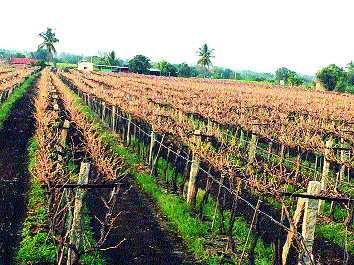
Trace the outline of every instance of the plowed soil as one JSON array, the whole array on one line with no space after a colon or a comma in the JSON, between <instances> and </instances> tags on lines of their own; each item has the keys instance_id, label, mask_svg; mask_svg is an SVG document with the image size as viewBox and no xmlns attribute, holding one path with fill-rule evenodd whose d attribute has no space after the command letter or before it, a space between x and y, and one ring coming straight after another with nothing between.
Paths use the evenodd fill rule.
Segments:
<instances>
[{"instance_id":1,"label":"plowed soil","mask_svg":"<svg viewBox=\"0 0 354 265\"><path fill-rule=\"evenodd\" d=\"M26 201L29 176L28 168L27 145L35 130L35 121L33 115L33 97L34 91L32 86L24 96L15 103L9 116L5 121L0 132L0 264L14 264L14 255L19 242L21 225L25 217L26 209Z\"/></svg>"}]
</instances>

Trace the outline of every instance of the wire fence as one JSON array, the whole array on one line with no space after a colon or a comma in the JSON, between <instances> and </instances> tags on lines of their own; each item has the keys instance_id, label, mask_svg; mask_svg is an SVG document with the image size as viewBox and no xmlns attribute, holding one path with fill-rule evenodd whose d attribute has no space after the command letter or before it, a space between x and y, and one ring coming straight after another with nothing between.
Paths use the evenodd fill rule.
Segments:
<instances>
[{"instance_id":1,"label":"wire fence","mask_svg":"<svg viewBox=\"0 0 354 265\"><path fill-rule=\"evenodd\" d=\"M225 190L231 195L235 196L242 201L252 209L262 215L266 217L275 224L282 228L287 232L292 233L297 236L300 240L301 244L304 249L304 251L309 258L310 256L310 261L312 265L316 264L315 260L313 260L307 248L303 238L302 234L294 230L280 222L270 215L263 211L258 208L257 205L254 205L246 199L241 196L219 181L216 176L214 176L200 166L199 165L199 170L204 173L213 180L213 182L217 184ZM128 121L133 126L148 137L151 137L151 133L147 132L141 128L130 119L121 115L116 112L115 115L119 118ZM194 161L178 153L171 149L170 152L189 163L191 163ZM160 141L155 138L155 142L165 148L170 148ZM112 107L106 104L105 108L110 110L112 112L114 111ZM106 122L101 118L100 116L101 121ZM125 111L119 110L123 113Z\"/></svg>"}]
</instances>

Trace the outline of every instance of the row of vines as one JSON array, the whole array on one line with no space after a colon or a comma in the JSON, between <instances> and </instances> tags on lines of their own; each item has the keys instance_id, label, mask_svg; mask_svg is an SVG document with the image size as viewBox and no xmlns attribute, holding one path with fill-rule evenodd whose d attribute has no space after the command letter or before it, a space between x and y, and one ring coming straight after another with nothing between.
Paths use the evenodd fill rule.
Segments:
<instances>
[{"instance_id":1,"label":"row of vines","mask_svg":"<svg viewBox=\"0 0 354 265\"><path fill-rule=\"evenodd\" d=\"M165 173L170 192L178 192L182 195L189 177L187 200L194 211L201 213L209 195L215 199L217 212L221 216L220 233L225 234L223 215L231 214L230 220L235 219L240 189L252 198L258 198L258 202L247 206L257 210L249 218L252 224L253 243L249 246L250 262L258 239L262 234L257 214L260 207L265 207L270 214L273 208L279 210L267 217L275 224L268 226L274 231L279 231L275 227L283 225L282 229L290 233L288 227L295 229L299 222L292 223L297 213L296 205L293 199L287 199L281 196L283 191L304 192L312 180L321 180L321 195L335 197L349 197L352 192L353 143L352 139L351 106L353 100L350 96L331 93L320 93L307 90L264 86L260 85L208 80L194 80L178 78L145 77L139 75L88 73L71 70L71 73L61 72L62 80L79 94L103 119L107 118L113 129L119 132L127 143L136 146L137 152L142 152L140 144L152 151L145 153L152 168L152 173L156 173L156 164L160 156L177 168L177 174L169 180ZM352 234L351 228L353 212L349 205L332 204L321 203L321 231L334 242L348 249L345 238ZM279 236L279 240L271 239L274 246L273 256L273 264L281 263L281 248L285 240ZM328 231L328 224L335 225L342 222L346 224L340 229L341 238L333 238ZM199 188L205 192L202 201L196 210L196 199ZM299 237L298 251L303 253L308 251ZM228 245L232 242L233 222L228 229L229 238ZM266 201L268 206L262 206L261 201Z\"/></svg>"},{"instance_id":2,"label":"row of vines","mask_svg":"<svg viewBox=\"0 0 354 265\"><path fill-rule=\"evenodd\" d=\"M22 264L104 264L104 258L99 252L103 248L114 221L117 217L113 212L119 190L118 186L101 189L98 197L105 205L100 223L98 239L94 240L89 215L83 201L86 193L86 189L61 188L57 185L79 184L112 183L124 174L125 170L122 158L111 153L97 132L95 126L78 109L74 102L70 92L56 76L45 69L41 73L36 85L38 91L35 103L36 131L30 148L31 162L30 167L31 181L27 215L22 232L22 239L17 259Z\"/></svg>"}]
</instances>

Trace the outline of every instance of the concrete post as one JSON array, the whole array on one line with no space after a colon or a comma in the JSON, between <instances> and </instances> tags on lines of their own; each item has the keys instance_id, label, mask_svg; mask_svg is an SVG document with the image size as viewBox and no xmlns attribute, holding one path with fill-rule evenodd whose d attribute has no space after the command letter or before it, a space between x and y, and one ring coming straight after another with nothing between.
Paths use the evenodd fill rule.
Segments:
<instances>
[{"instance_id":1,"label":"concrete post","mask_svg":"<svg viewBox=\"0 0 354 265\"><path fill-rule=\"evenodd\" d=\"M312 250L314 241L315 233L315 229L317 217L318 208L319 204L319 200L313 199L306 199L305 206L304 216L303 221L302 233L304 248L303 253L300 254L300 258L304 263L298 262L299 265L305 264L306 265L312 265L311 260L313 260ZM320 192L321 186L320 182L316 181L310 181L308 185L307 194L317 196Z\"/></svg>"},{"instance_id":2,"label":"concrete post","mask_svg":"<svg viewBox=\"0 0 354 265\"><path fill-rule=\"evenodd\" d=\"M70 126L70 122L67 120L65 120L63 125L63 129L61 133L60 142L61 146L64 148L65 148L66 142L67 132Z\"/></svg>"}]
</instances>

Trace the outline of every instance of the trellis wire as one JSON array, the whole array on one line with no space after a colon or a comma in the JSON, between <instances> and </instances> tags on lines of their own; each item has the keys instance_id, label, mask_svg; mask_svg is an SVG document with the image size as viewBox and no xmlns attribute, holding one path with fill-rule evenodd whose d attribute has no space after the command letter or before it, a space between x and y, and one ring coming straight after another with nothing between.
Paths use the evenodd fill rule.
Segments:
<instances>
[{"instance_id":1,"label":"trellis wire","mask_svg":"<svg viewBox=\"0 0 354 265\"><path fill-rule=\"evenodd\" d=\"M206 174L215 182L231 194L235 196L244 202L255 211L267 217L268 218L277 225L278 225L288 232L290 232L297 235L300 239L305 251L308 255L310 258L311 264L315 264L311 257L311 256L304 243L304 240L301 234L296 231L294 231L288 227L276 220L271 216L261 210L257 209L254 205L239 195L237 194L219 181L216 177L212 175L201 167L199 165L199 170L200 170ZM149 137L151 137L151 135L142 129L132 121L130 121L130 123L142 132ZM192 162L193 161L181 155L176 153L175 151L171 150L174 154L188 162ZM155 141L159 144L165 148L169 148L157 139ZM120 118L125 120L129 120L127 118L122 116L117 113L114 114ZM108 108L112 111L114 110L109 106L105 107Z\"/></svg>"}]
</instances>

